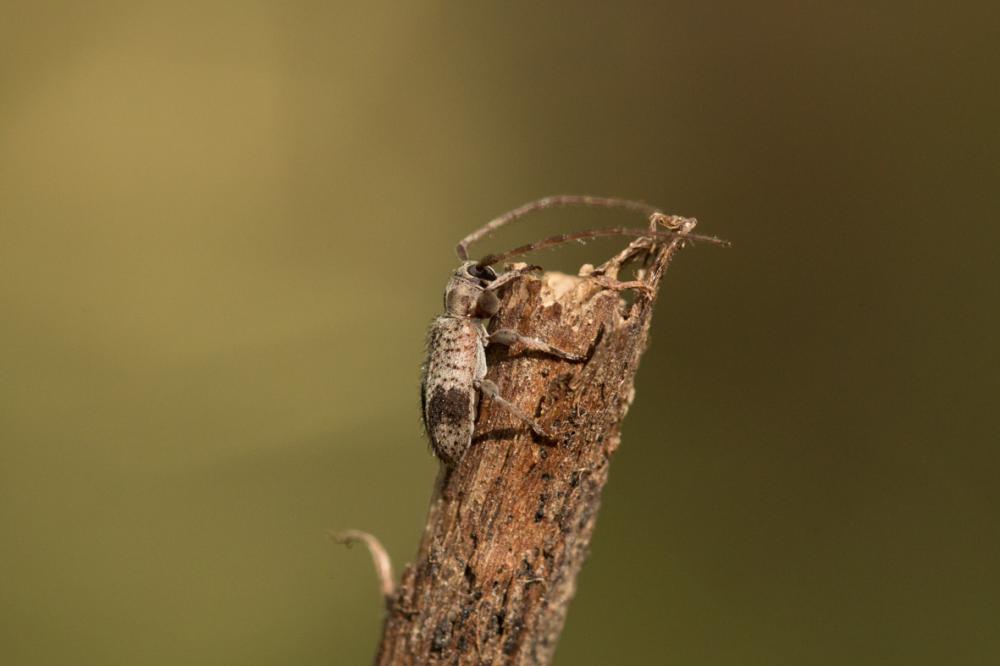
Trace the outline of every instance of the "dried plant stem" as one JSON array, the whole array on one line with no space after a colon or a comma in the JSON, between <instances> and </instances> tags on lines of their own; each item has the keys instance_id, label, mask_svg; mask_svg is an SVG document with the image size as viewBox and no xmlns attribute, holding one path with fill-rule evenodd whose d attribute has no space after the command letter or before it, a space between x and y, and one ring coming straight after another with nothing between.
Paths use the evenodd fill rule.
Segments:
<instances>
[{"instance_id":1,"label":"dried plant stem","mask_svg":"<svg viewBox=\"0 0 1000 666\"><path fill-rule=\"evenodd\" d=\"M453 469L441 469L416 562L406 567L399 586L392 592L376 663L386 665L437 663L458 664L547 664L552 657L592 535L612 453L619 447L621 423L633 397L633 382L647 338L656 295L663 273L682 239L651 247L650 239L637 239L614 259L584 278L551 273L514 280L502 296L503 306L492 325L512 329L588 355L586 363L574 363L515 348L490 347L488 354L489 376L518 408L537 416L548 432L558 433L558 444L544 443L505 411L484 400L472 447ZM646 259L640 278L645 286L629 306L612 287L621 264L639 254Z\"/></svg>"}]
</instances>

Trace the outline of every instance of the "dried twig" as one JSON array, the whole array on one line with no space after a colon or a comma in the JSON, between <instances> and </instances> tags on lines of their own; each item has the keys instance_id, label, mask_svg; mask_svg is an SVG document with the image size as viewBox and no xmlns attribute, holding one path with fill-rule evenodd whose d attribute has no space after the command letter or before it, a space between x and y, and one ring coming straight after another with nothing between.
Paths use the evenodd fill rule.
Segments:
<instances>
[{"instance_id":1,"label":"dried twig","mask_svg":"<svg viewBox=\"0 0 1000 666\"><path fill-rule=\"evenodd\" d=\"M539 277L527 275L505 288L502 310L493 320L494 328L510 328L551 342L562 349L586 352L588 361L576 364L515 348L489 347L489 376L520 410L537 417L547 431L559 434L556 447L541 442L524 425L486 399L482 405L472 446L455 467L441 469L416 562L405 569L400 585L393 593L387 560L372 536L353 532L371 548L390 605L376 661L380 664L466 663L471 664L547 664L551 658L575 588L575 580L588 551L611 455L620 444L620 424L633 398L633 380L646 343L656 295L665 269L676 250L686 242L680 237L668 242L639 238L603 266L582 271L581 278L551 272ZM629 306L612 286L623 264L638 257L646 261L636 278L643 283ZM651 226L661 223L684 234L693 228L694 220L654 215Z\"/></svg>"}]
</instances>

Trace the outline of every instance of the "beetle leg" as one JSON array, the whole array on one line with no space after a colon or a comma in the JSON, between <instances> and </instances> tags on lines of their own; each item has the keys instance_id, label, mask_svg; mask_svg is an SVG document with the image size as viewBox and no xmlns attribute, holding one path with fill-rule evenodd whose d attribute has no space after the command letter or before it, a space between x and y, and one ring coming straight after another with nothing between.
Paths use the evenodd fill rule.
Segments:
<instances>
[{"instance_id":1,"label":"beetle leg","mask_svg":"<svg viewBox=\"0 0 1000 666\"><path fill-rule=\"evenodd\" d=\"M635 289L643 293L648 299L655 293L653 287L640 280L630 281L620 281L605 275L596 274L590 277L604 288L619 291L630 289Z\"/></svg>"},{"instance_id":2,"label":"beetle leg","mask_svg":"<svg viewBox=\"0 0 1000 666\"><path fill-rule=\"evenodd\" d=\"M490 291L496 290L513 280L526 274L541 270L541 266L527 265L505 272L498 278L484 288Z\"/></svg>"},{"instance_id":3,"label":"beetle leg","mask_svg":"<svg viewBox=\"0 0 1000 666\"><path fill-rule=\"evenodd\" d=\"M539 436L551 439L550 435L530 416L522 411L506 399L500 395L499 390L496 384L490 380L486 379L475 381L475 387L480 390L498 404L523 421Z\"/></svg>"},{"instance_id":4,"label":"beetle leg","mask_svg":"<svg viewBox=\"0 0 1000 666\"><path fill-rule=\"evenodd\" d=\"M559 349L539 339L524 336L511 329L500 329L488 335L488 343L494 343L509 346L515 343L520 343L530 350L542 352L568 360L575 361L584 361L586 357Z\"/></svg>"}]
</instances>

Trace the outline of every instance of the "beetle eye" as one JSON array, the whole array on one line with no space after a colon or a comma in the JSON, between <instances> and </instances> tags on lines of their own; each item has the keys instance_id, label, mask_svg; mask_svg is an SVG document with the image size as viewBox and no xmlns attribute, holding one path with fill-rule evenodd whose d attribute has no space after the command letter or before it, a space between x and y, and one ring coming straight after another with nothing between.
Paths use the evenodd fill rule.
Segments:
<instances>
[{"instance_id":1,"label":"beetle eye","mask_svg":"<svg viewBox=\"0 0 1000 666\"><path fill-rule=\"evenodd\" d=\"M472 277L489 282L494 281L497 277L495 271L489 266L481 266L477 264L473 264L466 270Z\"/></svg>"}]
</instances>

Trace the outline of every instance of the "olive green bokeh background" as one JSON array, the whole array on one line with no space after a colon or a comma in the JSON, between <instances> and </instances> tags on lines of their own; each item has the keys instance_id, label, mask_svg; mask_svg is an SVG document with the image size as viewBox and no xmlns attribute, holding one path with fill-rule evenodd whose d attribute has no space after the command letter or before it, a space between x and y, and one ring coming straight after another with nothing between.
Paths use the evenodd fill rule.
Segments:
<instances>
[{"instance_id":1,"label":"olive green bokeh background","mask_svg":"<svg viewBox=\"0 0 1000 666\"><path fill-rule=\"evenodd\" d=\"M367 664L379 633L380 605L367 555L327 543L326 528L358 527L380 535L399 566L415 552L436 467L419 430L417 385L425 325L438 310L456 239L491 216L537 196L565 191L637 197L701 220L700 230L734 240L731 251L699 246L684 252L669 274L593 545L555 662L559 664L986 664L1000 660L997 311L996 243L1000 100L996 5L905 3L672 3L666 4L231 3L227 4L6 4L0 44L0 658L3 664ZM625 215L555 212L511 229L481 248L494 249L563 229L630 221ZM539 257L563 269L605 256L618 244L607 241Z\"/></svg>"}]
</instances>

